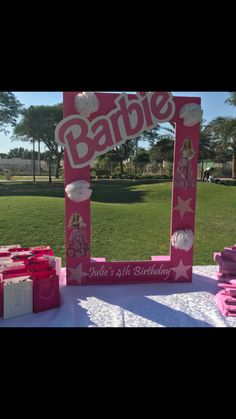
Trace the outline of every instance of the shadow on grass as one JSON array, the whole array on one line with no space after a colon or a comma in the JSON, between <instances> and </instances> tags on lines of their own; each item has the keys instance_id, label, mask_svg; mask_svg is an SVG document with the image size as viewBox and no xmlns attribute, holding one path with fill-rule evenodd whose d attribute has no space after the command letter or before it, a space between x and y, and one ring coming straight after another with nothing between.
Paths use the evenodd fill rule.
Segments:
<instances>
[{"instance_id":1,"label":"shadow on grass","mask_svg":"<svg viewBox=\"0 0 236 419\"><path fill-rule=\"evenodd\" d=\"M95 202L112 203L137 203L144 202L146 194L151 192L149 191L139 190L135 188L135 186L142 185L165 183L170 183L170 181L156 180L113 180L109 181L93 181L91 185L93 192L91 200Z\"/></svg>"},{"instance_id":2,"label":"shadow on grass","mask_svg":"<svg viewBox=\"0 0 236 419\"><path fill-rule=\"evenodd\" d=\"M132 189L137 183L130 181L114 181L112 182L93 182L91 186L93 191L91 198L91 201L95 202L110 203L118 203L122 204L129 203L136 203L144 201L145 192L138 190Z\"/></svg>"},{"instance_id":3,"label":"shadow on grass","mask_svg":"<svg viewBox=\"0 0 236 419\"><path fill-rule=\"evenodd\" d=\"M114 181L91 181L91 187L93 191L91 201L107 203L136 203L144 201L145 193L144 191L137 190L133 190L133 186L150 183L161 183L157 181L151 182L146 180L142 181L128 181L124 180ZM14 182L8 183L0 182L0 196L43 196L64 198L64 183L54 183L50 184L46 182L38 182L34 183L29 181L30 182Z\"/></svg>"}]
</instances>

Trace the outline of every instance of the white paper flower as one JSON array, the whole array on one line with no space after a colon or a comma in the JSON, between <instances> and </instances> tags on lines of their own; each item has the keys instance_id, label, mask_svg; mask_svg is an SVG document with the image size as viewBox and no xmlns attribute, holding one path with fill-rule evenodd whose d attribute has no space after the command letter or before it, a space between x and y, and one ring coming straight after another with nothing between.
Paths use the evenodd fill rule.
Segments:
<instances>
[{"instance_id":1,"label":"white paper flower","mask_svg":"<svg viewBox=\"0 0 236 419\"><path fill-rule=\"evenodd\" d=\"M78 180L71 183L66 186L65 190L69 199L75 202L82 202L90 198L92 191L89 187L90 187L90 183L84 180Z\"/></svg>"},{"instance_id":2,"label":"white paper flower","mask_svg":"<svg viewBox=\"0 0 236 419\"><path fill-rule=\"evenodd\" d=\"M180 113L180 118L184 120L183 123L184 126L192 127L193 126L200 122L201 122L203 114L203 110L202 110L200 105L194 103L190 103L190 104L185 105L181 108Z\"/></svg>"},{"instance_id":3,"label":"white paper flower","mask_svg":"<svg viewBox=\"0 0 236 419\"><path fill-rule=\"evenodd\" d=\"M82 92L75 97L75 105L76 109L80 114L82 116L86 118L88 118L88 117L99 109L99 101L95 93L91 92Z\"/></svg>"},{"instance_id":4,"label":"white paper flower","mask_svg":"<svg viewBox=\"0 0 236 419\"><path fill-rule=\"evenodd\" d=\"M194 238L192 230L189 230L185 229L187 230L179 230L174 233L171 239L172 246L176 249L183 250L187 251L190 250L193 245L194 241Z\"/></svg>"}]
</instances>

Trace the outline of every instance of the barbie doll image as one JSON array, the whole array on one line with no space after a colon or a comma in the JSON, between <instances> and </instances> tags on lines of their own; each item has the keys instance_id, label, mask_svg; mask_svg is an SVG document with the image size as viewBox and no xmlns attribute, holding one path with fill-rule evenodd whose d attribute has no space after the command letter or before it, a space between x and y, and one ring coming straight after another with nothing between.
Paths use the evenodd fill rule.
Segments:
<instances>
[{"instance_id":1,"label":"barbie doll image","mask_svg":"<svg viewBox=\"0 0 236 419\"><path fill-rule=\"evenodd\" d=\"M194 188L196 183L196 180L193 175L193 170L191 161L193 158L195 154L192 143L191 139L186 138L184 141L180 151L181 155L181 156L178 162L177 167L174 183L176 188L187 189Z\"/></svg>"},{"instance_id":2,"label":"barbie doll image","mask_svg":"<svg viewBox=\"0 0 236 419\"><path fill-rule=\"evenodd\" d=\"M78 213L73 213L71 216L69 224L69 228L72 230L69 237L69 244L67 254L70 257L80 257L84 256L89 255L90 251L90 247L86 237L86 233L85 228L86 226L80 214Z\"/></svg>"}]
</instances>

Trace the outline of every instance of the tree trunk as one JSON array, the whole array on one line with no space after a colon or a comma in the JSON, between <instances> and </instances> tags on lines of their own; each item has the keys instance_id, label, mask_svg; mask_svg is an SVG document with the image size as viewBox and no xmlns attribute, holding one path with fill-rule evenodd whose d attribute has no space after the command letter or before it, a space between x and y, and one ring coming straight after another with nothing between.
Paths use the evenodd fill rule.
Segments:
<instances>
[{"instance_id":1,"label":"tree trunk","mask_svg":"<svg viewBox=\"0 0 236 419\"><path fill-rule=\"evenodd\" d=\"M52 160L50 156L49 161L49 183L52 183L52 174L51 176L52 170Z\"/></svg>"},{"instance_id":2,"label":"tree trunk","mask_svg":"<svg viewBox=\"0 0 236 419\"><path fill-rule=\"evenodd\" d=\"M35 142L33 139L33 182L34 182L36 181L35 176L35 168L36 170L35 165Z\"/></svg>"},{"instance_id":3,"label":"tree trunk","mask_svg":"<svg viewBox=\"0 0 236 419\"><path fill-rule=\"evenodd\" d=\"M203 170L204 162L203 160L201 163L201 181L203 181L204 169Z\"/></svg>"},{"instance_id":4,"label":"tree trunk","mask_svg":"<svg viewBox=\"0 0 236 419\"><path fill-rule=\"evenodd\" d=\"M39 176L41 176L41 166L40 151L40 140L38 140L38 164L39 172Z\"/></svg>"},{"instance_id":5,"label":"tree trunk","mask_svg":"<svg viewBox=\"0 0 236 419\"><path fill-rule=\"evenodd\" d=\"M236 152L234 152L232 162L232 179L236 179Z\"/></svg>"},{"instance_id":6,"label":"tree trunk","mask_svg":"<svg viewBox=\"0 0 236 419\"><path fill-rule=\"evenodd\" d=\"M123 160L121 160L120 163L120 169L122 175L124 172Z\"/></svg>"},{"instance_id":7,"label":"tree trunk","mask_svg":"<svg viewBox=\"0 0 236 419\"><path fill-rule=\"evenodd\" d=\"M61 150L62 151L58 152L56 159L56 165L55 178L58 179L60 175L60 164L64 151L64 150L61 146Z\"/></svg>"},{"instance_id":8,"label":"tree trunk","mask_svg":"<svg viewBox=\"0 0 236 419\"><path fill-rule=\"evenodd\" d=\"M56 165L55 178L58 179L59 177L60 164L61 158L61 154L57 155L56 161Z\"/></svg>"}]
</instances>

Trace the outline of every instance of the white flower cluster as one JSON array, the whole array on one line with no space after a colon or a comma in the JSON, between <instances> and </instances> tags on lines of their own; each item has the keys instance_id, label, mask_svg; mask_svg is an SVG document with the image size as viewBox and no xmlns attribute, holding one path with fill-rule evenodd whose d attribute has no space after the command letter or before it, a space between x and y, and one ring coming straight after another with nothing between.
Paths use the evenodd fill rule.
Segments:
<instances>
[{"instance_id":1,"label":"white flower cluster","mask_svg":"<svg viewBox=\"0 0 236 419\"><path fill-rule=\"evenodd\" d=\"M188 229L184 230L179 230L174 233L171 239L172 246L176 249L178 249L188 251L192 247L194 242L194 238L192 230L186 230Z\"/></svg>"},{"instance_id":2,"label":"white flower cluster","mask_svg":"<svg viewBox=\"0 0 236 419\"><path fill-rule=\"evenodd\" d=\"M66 186L65 190L69 199L75 202L82 202L90 198L92 191L89 187L90 187L90 183L84 180L78 180L71 183Z\"/></svg>"},{"instance_id":3,"label":"white flower cluster","mask_svg":"<svg viewBox=\"0 0 236 419\"><path fill-rule=\"evenodd\" d=\"M99 101L96 95L92 92L82 92L75 97L75 105L76 109L80 114L82 116L86 118L88 118L88 117L99 109Z\"/></svg>"}]
</instances>

